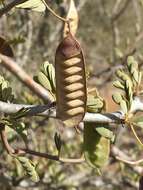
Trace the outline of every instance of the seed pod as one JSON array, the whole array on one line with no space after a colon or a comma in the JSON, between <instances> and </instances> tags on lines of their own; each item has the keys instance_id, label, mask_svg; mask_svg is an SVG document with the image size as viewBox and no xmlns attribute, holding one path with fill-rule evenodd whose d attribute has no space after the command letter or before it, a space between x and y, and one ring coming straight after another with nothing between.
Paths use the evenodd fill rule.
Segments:
<instances>
[{"instance_id":1,"label":"seed pod","mask_svg":"<svg viewBox=\"0 0 143 190\"><path fill-rule=\"evenodd\" d=\"M57 112L57 117L61 120L62 120L65 125L65 126L72 127L77 126L84 116L86 108L86 101L87 97L86 92L86 82L85 69L83 53L79 44L71 34L70 32L63 40L58 47L56 53L55 64L56 86Z\"/></svg>"}]
</instances>

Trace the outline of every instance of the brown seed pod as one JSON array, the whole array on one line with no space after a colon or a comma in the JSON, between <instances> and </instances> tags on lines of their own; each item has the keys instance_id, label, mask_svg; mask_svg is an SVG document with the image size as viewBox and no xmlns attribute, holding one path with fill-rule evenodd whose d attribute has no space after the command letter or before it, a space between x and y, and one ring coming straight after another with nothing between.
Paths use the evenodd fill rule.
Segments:
<instances>
[{"instance_id":1,"label":"brown seed pod","mask_svg":"<svg viewBox=\"0 0 143 190\"><path fill-rule=\"evenodd\" d=\"M56 53L55 62L56 82L56 86L57 112L57 117L68 127L73 127L78 125L82 120L85 114L86 108L86 102L87 98L86 91L86 82L85 69L83 53L79 44L71 34L70 32L63 40L58 47Z\"/></svg>"}]
</instances>

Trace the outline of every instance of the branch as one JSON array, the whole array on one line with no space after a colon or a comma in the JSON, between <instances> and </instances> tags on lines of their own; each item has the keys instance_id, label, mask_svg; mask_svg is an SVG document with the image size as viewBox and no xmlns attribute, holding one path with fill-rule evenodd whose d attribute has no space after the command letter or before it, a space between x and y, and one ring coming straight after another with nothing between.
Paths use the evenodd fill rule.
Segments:
<instances>
[{"instance_id":1,"label":"branch","mask_svg":"<svg viewBox=\"0 0 143 190\"><path fill-rule=\"evenodd\" d=\"M29 110L26 115L27 116L33 116L37 115L42 116L48 116L52 118L56 118L56 112L55 108L53 104L43 105L35 105L11 104L0 101L0 112L3 113L10 114L15 113L21 109L24 108L29 108ZM120 123L123 118L124 114L123 116L122 112L118 111L119 112L109 113L102 114L98 113L86 113L84 119L85 122L91 122L108 123Z\"/></svg>"},{"instance_id":2,"label":"branch","mask_svg":"<svg viewBox=\"0 0 143 190\"><path fill-rule=\"evenodd\" d=\"M18 155L16 156L28 154L35 156L41 157L52 160L61 162L62 163L80 163L85 161L84 157L78 158L62 158L56 155L51 155L47 153L43 153L35 151L28 149L13 149L9 143L7 137L7 135L5 131L5 126L1 125L0 128L1 138L5 148L7 150L8 154L13 155Z\"/></svg>"},{"instance_id":3,"label":"branch","mask_svg":"<svg viewBox=\"0 0 143 190\"><path fill-rule=\"evenodd\" d=\"M37 116L35 115L44 116L48 116L53 118L57 118L56 117L55 103L44 105L31 105L15 104L11 104L0 101L0 112L3 113L10 114L15 113L21 109L24 108L29 108L29 111L28 111L26 116ZM124 119L124 115L123 112L119 111L111 113L88 113L88 112L86 113L84 118L83 121L88 122L106 123L122 123ZM143 111L143 102L141 102L139 98L136 97L133 102L132 104L131 111L133 113L139 111Z\"/></svg>"},{"instance_id":4,"label":"branch","mask_svg":"<svg viewBox=\"0 0 143 190\"><path fill-rule=\"evenodd\" d=\"M54 98L49 91L45 90L45 88L44 88L33 80L17 63L12 59L11 58L4 55L0 54L0 63L7 69L12 73L25 85L37 95L45 101L48 102L53 102L54 100Z\"/></svg>"},{"instance_id":5,"label":"branch","mask_svg":"<svg viewBox=\"0 0 143 190\"><path fill-rule=\"evenodd\" d=\"M17 5L25 2L26 1L28 0L13 0L12 2L4 6L5 7L1 9L0 12L0 17L1 17L7 13L13 8Z\"/></svg>"},{"instance_id":6,"label":"branch","mask_svg":"<svg viewBox=\"0 0 143 190\"><path fill-rule=\"evenodd\" d=\"M27 149L18 149L16 152L16 154L21 155L25 154L29 154L35 156L41 157L52 160L57 161L64 163L80 163L85 161L85 159L83 157L79 158L60 158L60 157L55 155L51 155L47 153L43 153Z\"/></svg>"},{"instance_id":7,"label":"branch","mask_svg":"<svg viewBox=\"0 0 143 190\"><path fill-rule=\"evenodd\" d=\"M117 161L121 161L121 159L119 160L118 158L124 158L126 160L130 160L132 159L118 148L116 146L112 146L111 151L111 156L112 154L113 158L114 156ZM135 172L142 175L143 171L143 170L142 166L133 165L125 162L123 163L130 164L128 166L132 168Z\"/></svg>"},{"instance_id":8,"label":"branch","mask_svg":"<svg viewBox=\"0 0 143 190\"><path fill-rule=\"evenodd\" d=\"M134 165L138 165L143 163L143 159L140 159L136 161L132 161L132 158L131 157L127 155L123 152L117 147L116 146L112 146L111 151L111 155L114 156L116 160L123 162L130 165L131 166L136 166L133 168L136 172L140 173L140 170L136 169L140 167ZM141 174L143 170L141 166Z\"/></svg>"}]
</instances>

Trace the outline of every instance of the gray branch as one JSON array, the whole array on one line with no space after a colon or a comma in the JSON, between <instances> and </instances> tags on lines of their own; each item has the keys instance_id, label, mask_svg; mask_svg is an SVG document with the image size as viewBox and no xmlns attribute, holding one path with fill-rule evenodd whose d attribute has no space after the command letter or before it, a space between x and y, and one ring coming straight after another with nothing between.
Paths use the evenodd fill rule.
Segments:
<instances>
[{"instance_id":1,"label":"gray branch","mask_svg":"<svg viewBox=\"0 0 143 190\"><path fill-rule=\"evenodd\" d=\"M46 116L54 118L56 118L56 106L52 105L53 104L41 105L31 105L13 104L7 103L0 101L0 112L3 113L10 114L15 113L21 109L24 108L29 108L29 110L26 116ZM84 118L83 121L88 122L106 123L122 123L122 121L124 118L124 113L121 111L116 111L118 112L108 113L88 113L88 112L86 113ZM139 98L136 97L133 102L131 109L132 114L133 113L139 111L143 111L143 102L141 102Z\"/></svg>"}]
</instances>

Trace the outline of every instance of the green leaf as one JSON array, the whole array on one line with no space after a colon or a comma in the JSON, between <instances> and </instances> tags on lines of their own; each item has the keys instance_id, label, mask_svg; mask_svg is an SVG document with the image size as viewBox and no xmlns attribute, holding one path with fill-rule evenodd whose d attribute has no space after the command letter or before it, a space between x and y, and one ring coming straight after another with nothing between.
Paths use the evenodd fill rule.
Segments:
<instances>
[{"instance_id":1,"label":"green leaf","mask_svg":"<svg viewBox=\"0 0 143 190\"><path fill-rule=\"evenodd\" d=\"M14 121L16 122L12 122L11 120L10 127L16 131L22 138L25 143L27 143L27 128L25 124L21 122L21 123Z\"/></svg>"},{"instance_id":2,"label":"green leaf","mask_svg":"<svg viewBox=\"0 0 143 190\"><path fill-rule=\"evenodd\" d=\"M41 71L45 74L50 83L52 90L52 92L55 92L56 91L55 76L55 70L54 66L47 61L43 63L41 67Z\"/></svg>"},{"instance_id":3,"label":"green leaf","mask_svg":"<svg viewBox=\"0 0 143 190\"><path fill-rule=\"evenodd\" d=\"M121 59L122 57L123 59L123 55L124 56L122 51L118 48L115 48L115 52L117 57Z\"/></svg>"},{"instance_id":4,"label":"green leaf","mask_svg":"<svg viewBox=\"0 0 143 190\"><path fill-rule=\"evenodd\" d=\"M127 61L127 65L130 72L134 71L132 70L137 70L138 68L138 64L136 60L135 60L133 56L128 56Z\"/></svg>"},{"instance_id":5,"label":"green leaf","mask_svg":"<svg viewBox=\"0 0 143 190\"><path fill-rule=\"evenodd\" d=\"M112 97L113 101L119 105L120 105L121 108L124 113L127 113L128 112L128 108L127 103L124 99L124 96L118 92L116 92L116 93L112 95Z\"/></svg>"},{"instance_id":6,"label":"green leaf","mask_svg":"<svg viewBox=\"0 0 143 190\"><path fill-rule=\"evenodd\" d=\"M118 69L116 72L116 74L118 77L119 78L124 82L127 80L131 82L129 83L132 83L131 79L128 75L128 73L127 75L123 69Z\"/></svg>"},{"instance_id":7,"label":"green leaf","mask_svg":"<svg viewBox=\"0 0 143 190\"><path fill-rule=\"evenodd\" d=\"M38 80L41 85L50 91L52 91L52 88L50 83L48 79L44 73L43 72L39 72L37 78L38 76Z\"/></svg>"},{"instance_id":8,"label":"green leaf","mask_svg":"<svg viewBox=\"0 0 143 190\"><path fill-rule=\"evenodd\" d=\"M120 103L123 99L122 93L121 95L119 92L117 92L113 94L112 97L113 101L117 104L121 104Z\"/></svg>"},{"instance_id":9,"label":"green leaf","mask_svg":"<svg viewBox=\"0 0 143 190\"><path fill-rule=\"evenodd\" d=\"M84 145L83 147L84 151L84 155L87 162L91 167L98 168L98 169L104 166L107 162L109 157L110 145L110 140L106 138L101 136L94 128L95 128L96 124L90 123L85 123L84 132Z\"/></svg>"},{"instance_id":10,"label":"green leaf","mask_svg":"<svg viewBox=\"0 0 143 190\"><path fill-rule=\"evenodd\" d=\"M106 124L96 124L95 126L95 130L102 136L111 140L114 138L114 134L109 128L109 124L108 123Z\"/></svg>"},{"instance_id":11,"label":"green leaf","mask_svg":"<svg viewBox=\"0 0 143 190\"><path fill-rule=\"evenodd\" d=\"M114 83L113 81L113 86L115 86L115 87L120 89L124 89L124 85L120 82L122 81L115 81Z\"/></svg>"},{"instance_id":12,"label":"green leaf","mask_svg":"<svg viewBox=\"0 0 143 190\"><path fill-rule=\"evenodd\" d=\"M43 0L29 0L16 6L18 8L28 9L39 12L43 12L47 9L46 8L43 2L41 1Z\"/></svg>"},{"instance_id":13,"label":"green leaf","mask_svg":"<svg viewBox=\"0 0 143 190\"><path fill-rule=\"evenodd\" d=\"M56 89L55 78L55 69L52 64L49 63L47 68L48 78L52 87L52 91L54 91L55 93Z\"/></svg>"},{"instance_id":14,"label":"green leaf","mask_svg":"<svg viewBox=\"0 0 143 190\"><path fill-rule=\"evenodd\" d=\"M15 157L20 163L25 171L26 173L30 178L33 182L38 182L39 181L39 177L35 169L35 166L32 161L25 157L21 156L16 156L18 157Z\"/></svg>"},{"instance_id":15,"label":"green leaf","mask_svg":"<svg viewBox=\"0 0 143 190\"><path fill-rule=\"evenodd\" d=\"M139 77L138 63L134 58L133 56L129 56L127 60L127 64L129 71L130 72L132 76L134 81L138 84L139 80L140 75Z\"/></svg>"},{"instance_id":16,"label":"green leaf","mask_svg":"<svg viewBox=\"0 0 143 190\"><path fill-rule=\"evenodd\" d=\"M133 98L133 93L132 84L127 80L125 83L125 89L127 102L128 107L127 105L128 109L130 109L132 104Z\"/></svg>"},{"instance_id":17,"label":"green leaf","mask_svg":"<svg viewBox=\"0 0 143 190\"><path fill-rule=\"evenodd\" d=\"M122 100L120 103L121 108L124 113L127 113L128 111L127 104L125 100Z\"/></svg>"},{"instance_id":18,"label":"green leaf","mask_svg":"<svg viewBox=\"0 0 143 190\"><path fill-rule=\"evenodd\" d=\"M10 86L8 81L6 80L1 76L0 77L0 100L6 102L12 102L14 99L14 95L12 93L12 88Z\"/></svg>"},{"instance_id":19,"label":"green leaf","mask_svg":"<svg viewBox=\"0 0 143 190\"><path fill-rule=\"evenodd\" d=\"M42 71L47 77L48 75L48 73L47 68L49 64L48 60L47 62L46 60L41 66L40 71L41 69L41 73Z\"/></svg>"},{"instance_id":20,"label":"green leaf","mask_svg":"<svg viewBox=\"0 0 143 190\"><path fill-rule=\"evenodd\" d=\"M88 95L87 102L87 112L95 113L100 112L101 112L101 111L104 107L104 102L102 98L94 96L95 95Z\"/></svg>"}]
</instances>

